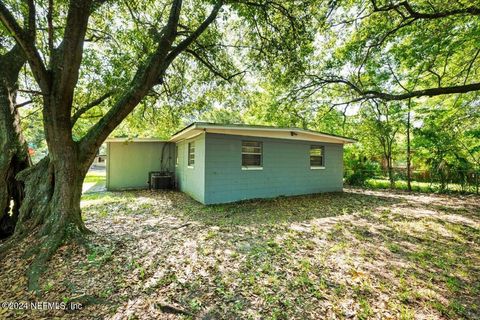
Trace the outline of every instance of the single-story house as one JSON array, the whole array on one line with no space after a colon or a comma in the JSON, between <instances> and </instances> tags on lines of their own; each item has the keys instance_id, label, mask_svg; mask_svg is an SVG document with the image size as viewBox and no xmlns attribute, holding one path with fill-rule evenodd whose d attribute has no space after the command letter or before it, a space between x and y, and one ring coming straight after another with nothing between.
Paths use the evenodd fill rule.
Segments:
<instances>
[{"instance_id":1,"label":"single-story house","mask_svg":"<svg viewBox=\"0 0 480 320\"><path fill-rule=\"evenodd\" d=\"M107 190L146 188L148 184L148 172L153 171L171 172L175 187L203 204L223 203L256 198L268 198L282 196L341 191L343 187L343 144L356 142L353 139L299 128L284 128L252 125L222 124L195 122L176 133L168 140L112 138L107 140Z\"/></svg>"}]
</instances>

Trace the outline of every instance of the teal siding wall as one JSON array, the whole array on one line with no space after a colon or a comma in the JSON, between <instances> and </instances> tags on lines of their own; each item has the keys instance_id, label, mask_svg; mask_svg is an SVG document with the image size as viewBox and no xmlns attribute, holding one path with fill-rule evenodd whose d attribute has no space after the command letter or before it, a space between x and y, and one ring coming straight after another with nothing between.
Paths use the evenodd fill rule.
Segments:
<instances>
[{"instance_id":1,"label":"teal siding wall","mask_svg":"<svg viewBox=\"0 0 480 320\"><path fill-rule=\"evenodd\" d=\"M228 202L256 198L266 198L284 195L294 195L326 192L341 191L343 187L343 145L336 144L301 141L213 134L207 132L205 142L205 178L204 203L208 204ZM241 165L241 140L263 141L263 170L242 170ZM325 169L310 170L309 149L312 144L325 146Z\"/></svg>"},{"instance_id":2,"label":"teal siding wall","mask_svg":"<svg viewBox=\"0 0 480 320\"><path fill-rule=\"evenodd\" d=\"M151 171L161 171L166 170L174 173L174 144L166 142L107 142L107 162L106 185L108 190L140 189L148 187L148 173ZM164 151L163 160L163 167L162 164L162 151Z\"/></svg>"},{"instance_id":3,"label":"teal siding wall","mask_svg":"<svg viewBox=\"0 0 480 320\"><path fill-rule=\"evenodd\" d=\"M205 191L205 133L204 133L194 138L182 141L177 143L178 149L178 164L176 167L176 183L179 190L188 194L197 201L204 203ZM188 167L188 143L195 140L195 163L192 169Z\"/></svg>"}]
</instances>

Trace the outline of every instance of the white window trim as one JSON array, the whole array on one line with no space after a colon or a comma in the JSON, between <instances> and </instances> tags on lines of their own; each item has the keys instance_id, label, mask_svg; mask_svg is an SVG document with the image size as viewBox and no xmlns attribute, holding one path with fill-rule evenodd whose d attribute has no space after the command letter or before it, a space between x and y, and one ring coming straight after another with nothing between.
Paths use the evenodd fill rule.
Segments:
<instances>
[{"instance_id":1,"label":"white window trim","mask_svg":"<svg viewBox=\"0 0 480 320\"><path fill-rule=\"evenodd\" d=\"M196 151L195 140L194 140L187 143L187 168L193 169L195 165ZM190 160L190 147L192 143L193 145L193 161L194 159L193 165L191 165L189 164Z\"/></svg>"},{"instance_id":2,"label":"white window trim","mask_svg":"<svg viewBox=\"0 0 480 320\"><path fill-rule=\"evenodd\" d=\"M249 141L245 140L242 140L242 144L241 155L243 156L244 154L249 155L258 155L261 157L261 161L260 166L241 166L241 170L263 170L263 141L253 140ZM254 147L256 148L260 148L260 152L243 152L243 143L245 142L256 142L260 143L260 147ZM243 165L243 160L242 163Z\"/></svg>"},{"instance_id":3,"label":"white window trim","mask_svg":"<svg viewBox=\"0 0 480 320\"><path fill-rule=\"evenodd\" d=\"M316 144L317 145L311 145L310 148L310 152L312 146L318 147L323 151L321 157L322 155L322 159L323 165L321 166L314 166L310 165L310 169L313 170L325 169L325 147L324 145L320 145Z\"/></svg>"}]
</instances>

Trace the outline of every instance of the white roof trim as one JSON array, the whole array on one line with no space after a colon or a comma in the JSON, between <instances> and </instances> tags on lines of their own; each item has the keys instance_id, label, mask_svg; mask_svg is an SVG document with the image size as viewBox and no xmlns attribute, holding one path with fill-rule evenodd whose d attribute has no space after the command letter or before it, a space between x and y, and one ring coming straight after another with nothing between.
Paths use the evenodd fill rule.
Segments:
<instances>
[{"instance_id":1,"label":"white roof trim","mask_svg":"<svg viewBox=\"0 0 480 320\"><path fill-rule=\"evenodd\" d=\"M252 136L296 140L338 143L344 144L357 142L355 140L316 132L312 131L294 128L255 127L228 126L200 123L196 123L176 134L168 141L177 142L185 139L189 139L196 135L201 131L213 133L232 135Z\"/></svg>"},{"instance_id":2,"label":"white roof trim","mask_svg":"<svg viewBox=\"0 0 480 320\"><path fill-rule=\"evenodd\" d=\"M165 140L156 138L109 138L104 142L110 143L108 142L120 143L139 142L169 142L169 140Z\"/></svg>"}]
</instances>

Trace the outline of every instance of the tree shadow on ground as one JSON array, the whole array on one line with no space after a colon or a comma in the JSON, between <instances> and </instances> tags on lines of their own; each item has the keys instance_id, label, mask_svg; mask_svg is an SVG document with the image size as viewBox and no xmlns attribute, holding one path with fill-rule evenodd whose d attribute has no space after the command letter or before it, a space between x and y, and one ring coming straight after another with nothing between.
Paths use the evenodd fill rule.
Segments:
<instances>
[{"instance_id":1,"label":"tree shadow on ground","mask_svg":"<svg viewBox=\"0 0 480 320\"><path fill-rule=\"evenodd\" d=\"M367 223L359 225L354 221L348 221L344 227L351 233L348 241L352 241L351 236L357 239L361 253L376 261L382 261L384 265L383 269L373 265L365 264L366 270L370 275L384 283L388 283L392 289L395 289L397 298L404 304L411 307L426 305L439 312L443 317L456 318L476 319L480 313L480 262L480 229L466 224L462 221L449 220L445 217L430 216L421 218L410 216L406 214L390 213L383 216L374 214L366 217ZM452 215L459 214L453 210Z\"/></svg>"},{"instance_id":2,"label":"tree shadow on ground","mask_svg":"<svg viewBox=\"0 0 480 320\"><path fill-rule=\"evenodd\" d=\"M172 191L153 192L145 191L109 192L82 195L82 208L87 226L93 230L91 252L86 252L80 247L62 247L52 260L42 283L44 301L61 301L85 294L108 300L106 305L87 305L84 310L67 315L62 310L47 310L42 316L77 319L95 315L114 319L133 318L197 319L220 318L224 319L257 318L297 319L346 318L368 319L373 317L403 319L426 318L478 319L480 288L480 233L479 202L474 198L467 198L348 189L343 193L338 193L256 200L205 207L183 193ZM24 292L26 261L13 254L0 263L2 271L0 301L16 299L28 301L35 299ZM174 305L194 316L181 316L163 313L160 304ZM22 316L27 319L37 319L39 314L7 310L0 317Z\"/></svg>"},{"instance_id":3,"label":"tree shadow on ground","mask_svg":"<svg viewBox=\"0 0 480 320\"><path fill-rule=\"evenodd\" d=\"M284 197L280 197L269 199L257 199L225 204L204 206L195 201L186 199L183 201L175 203L175 207L189 218L207 225L228 226L246 226L270 224L278 224L296 222L307 222L314 219L337 217L375 208L383 206L389 206L405 200L374 195L370 195L351 193L323 193L318 194Z\"/></svg>"},{"instance_id":4,"label":"tree shadow on ground","mask_svg":"<svg viewBox=\"0 0 480 320\"><path fill-rule=\"evenodd\" d=\"M151 306L152 301L165 300L178 306L199 318L244 318L250 316L260 318L368 318L375 315L386 318L478 318L480 285L479 262L479 218L474 201L466 202L458 198L388 192L370 192L349 189L348 192L256 200L205 207L182 193L173 191L157 192L139 191L85 196L85 213L94 218L90 223L101 229L98 234L125 235L122 248L129 256L113 257L122 261L111 265L107 262L105 269L117 268L116 281L124 286L137 288L127 296L142 306ZM131 312L144 312L131 305L123 305L116 311L119 316ZM104 214L109 224L97 219ZM121 289L111 288L120 297Z\"/></svg>"},{"instance_id":5,"label":"tree shadow on ground","mask_svg":"<svg viewBox=\"0 0 480 320\"><path fill-rule=\"evenodd\" d=\"M183 211L189 212L188 217L208 225L220 226L258 226L297 222L304 223L315 220L314 225L324 231L329 228L327 235L331 247L357 254L361 257L360 269L367 273L368 281L353 284L354 298L362 303L378 300L380 292L367 283L371 281L388 288L384 294L392 295L399 313L407 318L410 310L426 309L433 316L455 318L476 319L480 313L480 246L480 230L478 226L479 205L474 201L461 207L455 197L451 203L429 203L415 202L415 198L407 200L401 197L354 193L341 193L247 201L233 204L210 206L203 209L183 207ZM288 270L281 260L288 260L288 256L296 256L296 251L310 251L312 245L301 233L310 234L311 228L300 228L291 241L278 243L271 238L262 238L250 243L250 254L255 251L253 265L272 265L271 270ZM345 290L345 283L319 275L316 280L321 279L320 286L307 277L299 281L304 281L299 290L311 286L313 291L321 291L338 301ZM239 276L254 273L253 279L259 282L258 269L248 265L248 260ZM289 313L281 296L270 301L274 307ZM274 228L278 238L288 234L289 230ZM269 274L268 267L265 272L267 276L275 277L275 272ZM221 312L214 308L208 312L214 314ZM342 219L328 219L333 217L342 217ZM379 263L370 263L371 259Z\"/></svg>"}]
</instances>

